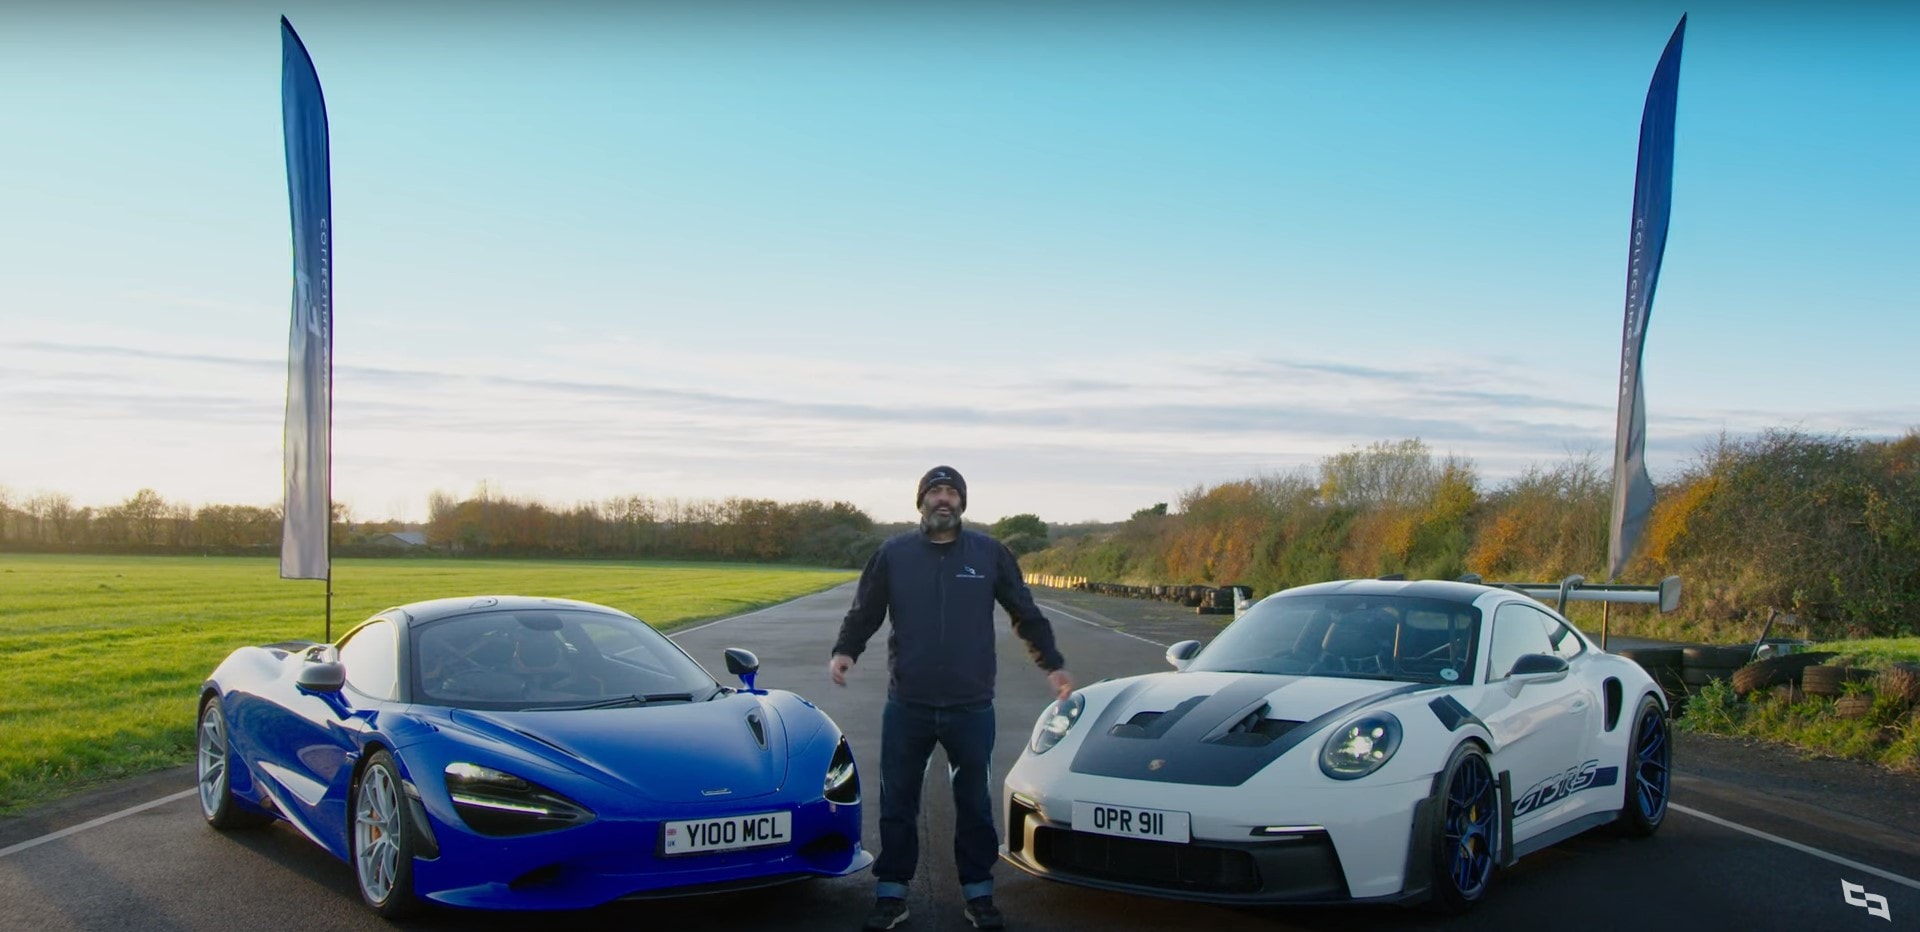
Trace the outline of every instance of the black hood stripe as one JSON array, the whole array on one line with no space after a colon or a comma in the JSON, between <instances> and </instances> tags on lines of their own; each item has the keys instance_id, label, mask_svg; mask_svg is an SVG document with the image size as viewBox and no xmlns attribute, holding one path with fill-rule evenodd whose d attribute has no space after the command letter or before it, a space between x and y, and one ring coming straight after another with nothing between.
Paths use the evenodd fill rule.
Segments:
<instances>
[{"instance_id":1,"label":"black hood stripe","mask_svg":"<svg viewBox=\"0 0 1920 932\"><path fill-rule=\"evenodd\" d=\"M1231 744L1216 740L1232 725L1256 709L1277 689L1282 692L1305 676L1280 685L1265 676L1245 676L1190 707L1180 719L1153 738L1115 736L1111 732L1122 709L1129 707L1135 694L1154 682L1146 679L1119 692L1095 720L1070 765L1072 772L1155 782L1235 787L1327 726L1370 705L1414 692L1442 688L1444 684L1408 684L1349 702L1290 730L1264 745Z\"/></svg>"}]
</instances>

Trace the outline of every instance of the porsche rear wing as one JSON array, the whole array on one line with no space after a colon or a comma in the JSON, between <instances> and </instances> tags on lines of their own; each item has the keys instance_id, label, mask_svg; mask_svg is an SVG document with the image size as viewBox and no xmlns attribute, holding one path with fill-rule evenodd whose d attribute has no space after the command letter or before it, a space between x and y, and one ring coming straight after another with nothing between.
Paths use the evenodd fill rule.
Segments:
<instances>
[{"instance_id":1,"label":"porsche rear wing","mask_svg":"<svg viewBox=\"0 0 1920 932\"><path fill-rule=\"evenodd\" d=\"M1482 584L1517 591L1544 602L1557 600L1557 608L1563 615L1569 601L1594 601L1606 603L1632 603L1657 605L1661 613L1668 613L1677 609L1681 595L1681 577L1669 575L1656 585L1587 584L1581 575L1570 575L1558 583L1509 583L1487 582ZM1462 581L1481 582L1477 576L1463 577Z\"/></svg>"}]
</instances>

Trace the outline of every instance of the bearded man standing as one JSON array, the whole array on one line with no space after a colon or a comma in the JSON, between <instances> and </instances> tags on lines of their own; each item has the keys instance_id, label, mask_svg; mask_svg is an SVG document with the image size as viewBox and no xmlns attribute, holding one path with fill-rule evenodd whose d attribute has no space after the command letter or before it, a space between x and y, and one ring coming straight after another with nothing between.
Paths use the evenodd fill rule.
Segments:
<instances>
[{"instance_id":1,"label":"bearded man standing","mask_svg":"<svg viewBox=\"0 0 1920 932\"><path fill-rule=\"evenodd\" d=\"M1036 606L1013 553L996 539L961 526L968 496L965 480L950 466L937 466L922 476L915 493L921 528L888 539L867 562L832 652L828 674L840 686L883 620L889 620L889 692L882 723L881 806L881 850L875 865L876 903L864 927L889 930L909 917L905 899L918 862L918 823L923 777L934 746L946 749L956 812L955 857L967 919L978 929L1003 929L1005 920L992 902L992 870L998 847L989 785L991 757L996 731L993 701L996 672L993 615L996 602L1007 610L1014 629L1060 699L1071 695L1073 682L1055 645L1051 624Z\"/></svg>"}]
</instances>

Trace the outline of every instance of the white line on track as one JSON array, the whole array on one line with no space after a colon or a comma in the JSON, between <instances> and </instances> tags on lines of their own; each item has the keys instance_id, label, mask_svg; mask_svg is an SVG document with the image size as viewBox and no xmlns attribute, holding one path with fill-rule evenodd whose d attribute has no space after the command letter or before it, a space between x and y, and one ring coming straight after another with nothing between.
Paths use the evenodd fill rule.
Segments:
<instances>
[{"instance_id":1,"label":"white line on track","mask_svg":"<svg viewBox=\"0 0 1920 932\"><path fill-rule=\"evenodd\" d=\"M103 816L85 822L0 849L1 858L89 829L162 805L195 795L197 789L188 789Z\"/></svg>"},{"instance_id":2,"label":"white line on track","mask_svg":"<svg viewBox=\"0 0 1920 932\"><path fill-rule=\"evenodd\" d=\"M799 599L791 599L787 601L738 615L719 619L686 629L673 631L668 634L669 637L675 637L701 630L730 621L755 615L769 611L773 609L785 606Z\"/></svg>"},{"instance_id":3,"label":"white line on track","mask_svg":"<svg viewBox=\"0 0 1920 932\"><path fill-rule=\"evenodd\" d=\"M1059 607L1058 603L1046 602L1047 610L1050 614L1055 614L1126 637L1163 648L1170 646L1149 639L1077 616Z\"/></svg>"},{"instance_id":4,"label":"white line on track","mask_svg":"<svg viewBox=\"0 0 1920 932\"><path fill-rule=\"evenodd\" d=\"M1669 803L1670 809L1764 840L1896 883L1920 890L1920 880L1916 880L1829 853L1819 849L1758 830L1682 805Z\"/></svg>"},{"instance_id":5,"label":"white line on track","mask_svg":"<svg viewBox=\"0 0 1920 932\"><path fill-rule=\"evenodd\" d=\"M1 858L102 825L106 824L131 815L194 795L198 790L188 789L100 817L0 849ZM672 632L669 636L674 637L730 621L762 613L789 603L784 602L738 615L720 619L681 631Z\"/></svg>"}]
</instances>

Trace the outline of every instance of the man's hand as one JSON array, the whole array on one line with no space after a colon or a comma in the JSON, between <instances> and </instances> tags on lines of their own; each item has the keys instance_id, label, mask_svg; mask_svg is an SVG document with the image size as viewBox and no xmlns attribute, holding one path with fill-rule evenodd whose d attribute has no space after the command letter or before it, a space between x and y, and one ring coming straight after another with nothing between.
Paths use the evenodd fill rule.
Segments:
<instances>
[{"instance_id":1,"label":"man's hand","mask_svg":"<svg viewBox=\"0 0 1920 932\"><path fill-rule=\"evenodd\" d=\"M829 665L829 675L833 684L837 686L846 686L846 674L855 662L853 658L844 654L836 654L831 659Z\"/></svg>"},{"instance_id":2,"label":"man's hand","mask_svg":"<svg viewBox=\"0 0 1920 932\"><path fill-rule=\"evenodd\" d=\"M1048 680L1056 692L1058 698L1063 700L1069 697L1073 690L1073 679L1070 673L1063 668L1048 673Z\"/></svg>"}]
</instances>

